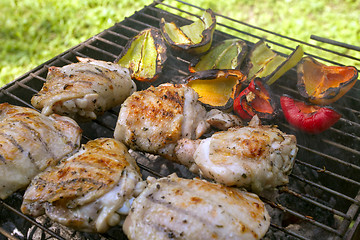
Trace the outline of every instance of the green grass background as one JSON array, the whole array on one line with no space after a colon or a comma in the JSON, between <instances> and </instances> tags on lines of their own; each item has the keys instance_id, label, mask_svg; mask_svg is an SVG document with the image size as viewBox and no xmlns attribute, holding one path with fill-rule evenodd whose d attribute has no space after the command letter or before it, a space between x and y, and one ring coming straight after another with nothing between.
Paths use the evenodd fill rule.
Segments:
<instances>
[{"instance_id":1,"label":"green grass background","mask_svg":"<svg viewBox=\"0 0 360 240\"><path fill-rule=\"evenodd\" d=\"M80 43L85 40L131 15L136 11L151 3L153 0L55 0L0 0L0 86L11 81L49 59ZM220 1L216 0L199 0L195 1L188 1L204 8L212 8L214 11L241 21L305 41L310 43L310 35L312 34L360 46L360 0L337 0L333 1L323 0L261 0L257 1L239 0ZM336 51L340 51L360 58L359 52L334 47ZM182 4L170 1L170 5L177 6ZM348 62L352 65L357 65L357 62Z\"/></svg>"}]
</instances>

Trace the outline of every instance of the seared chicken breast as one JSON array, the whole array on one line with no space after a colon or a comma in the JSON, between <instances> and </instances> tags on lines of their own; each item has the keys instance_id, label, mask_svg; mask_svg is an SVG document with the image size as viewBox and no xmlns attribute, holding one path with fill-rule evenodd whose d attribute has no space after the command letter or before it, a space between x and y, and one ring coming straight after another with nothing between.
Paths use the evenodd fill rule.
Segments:
<instances>
[{"instance_id":1,"label":"seared chicken breast","mask_svg":"<svg viewBox=\"0 0 360 240\"><path fill-rule=\"evenodd\" d=\"M175 173L169 176L161 179L148 178L148 187L134 200L129 214L126 218L123 227L124 232L130 240L146 239L149 240L178 239L188 239L207 240L214 239L218 240L222 239L226 240L237 239L259 239L263 237L269 228L270 222L270 217L263 203L257 195L236 189L198 179L185 179L177 177Z\"/></svg>"},{"instance_id":2,"label":"seared chicken breast","mask_svg":"<svg viewBox=\"0 0 360 240\"><path fill-rule=\"evenodd\" d=\"M182 138L196 139L204 133L208 127L205 120L206 112L205 108L199 103L197 93L191 88L184 85L175 85L167 83L156 87L152 86L145 90L136 92L126 99L122 105L119 114L114 134L115 138L123 142L132 149L160 155L164 156L169 159L173 159L173 151L178 140Z\"/></svg>"},{"instance_id":3,"label":"seared chicken breast","mask_svg":"<svg viewBox=\"0 0 360 240\"><path fill-rule=\"evenodd\" d=\"M230 186L244 187L257 193L261 193L264 190L287 184L288 182L288 176L292 170L297 152L296 139L295 135L287 135L274 126L269 126L261 125L260 120L255 116L247 127L235 127L228 130L215 133L210 137L202 140L195 140L184 139L179 141L175 150L178 161L188 167L192 171L220 183Z\"/></svg>"},{"instance_id":4,"label":"seared chicken breast","mask_svg":"<svg viewBox=\"0 0 360 240\"><path fill-rule=\"evenodd\" d=\"M121 219L120 213L126 214L125 207L129 206L134 197L142 191L145 186L135 161L128 152L128 149L121 143L114 139L104 138L95 139L82 146L78 153L56 165L37 175L33 180L25 193L21 209L23 213L34 216L38 216L46 213L49 218L64 225L78 230L92 232L104 232L111 226L118 224Z\"/></svg>"},{"instance_id":5,"label":"seared chicken breast","mask_svg":"<svg viewBox=\"0 0 360 240\"><path fill-rule=\"evenodd\" d=\"M78 149L80 147L81 129L75 121L69 118L53 114L48 117L30 108L17 106L6 103L0 104L0 198L4 199L14 192L27 186L35 175L44 170L46 167L57 164L59 160Z\"/></svg>"},{"instance_id":6,"label":"seared chicken breast","mask_svg":"<svg viewBox=\"0 0 360 240\"><path fill-rule=\"evenodd\" d=\"M60 67L51 66L49 69L45 84L39 92L32 97L31 102L34 107L41 109L43 114L48 115L52 113L69 116L78 120L89 120L94 119L105 111L120 104L136 90L136 85L131 79L129 70L114 63L85 58L78 57L79 63L75 63Z\"/></svg>"}]
</instances>

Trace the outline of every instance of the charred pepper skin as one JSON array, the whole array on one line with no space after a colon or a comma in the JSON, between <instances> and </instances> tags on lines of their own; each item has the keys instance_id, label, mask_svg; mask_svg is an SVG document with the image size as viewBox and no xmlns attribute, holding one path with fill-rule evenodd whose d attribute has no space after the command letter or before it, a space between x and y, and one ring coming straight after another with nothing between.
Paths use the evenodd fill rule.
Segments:
<instances>
[{"instance_id":1,"label":"charred pepper skin","mask_svg":"<svg viewBox=\"0 0 360 240\"><path fill-rule=\"evenodd\" d=\"M254 78L250 83L247 88L246 88L238 95L234 101L234 110L242 119L247 121L251 120L254 115L258 115L259 118L269 120L274 118L278 113L276 103L270 88L263 80L262 78Z\"/></svg>"},{"instance_id":2,"label":"charred pepper skin","mask_svg":"<svg viewBox=\"0 0 360 240\"><path fill-rule=\"evenodd\" d=\"M288 96L284 95L280 97L280 101L283 113L286 119L290 124L298 129L311 134L317 134L322 132L328 129L332 126L341 118L341 114L340 114L333 109L329 107L325 107L317 105L309 104L305 102L296 100Z\"/></svg>"}]
</instances>

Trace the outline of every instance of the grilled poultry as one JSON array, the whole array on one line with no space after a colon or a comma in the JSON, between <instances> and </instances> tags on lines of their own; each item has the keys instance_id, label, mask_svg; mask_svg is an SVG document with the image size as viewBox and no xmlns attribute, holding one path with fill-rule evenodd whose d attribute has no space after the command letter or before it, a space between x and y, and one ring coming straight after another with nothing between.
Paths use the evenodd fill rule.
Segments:
<instances>
[{"instance_id":1,"label":"grilled poultry","mask_svg":"<svg viewBox=\"0 0 360 240\"><path fill-rule=\"evenodd\" d=\"M215 133L210 137L205 139L197 140L182 139L178 144L175 150L175 154L179 162L186 166L192 171L220 183L230 186L244 187L259 194L264 190L271 189L278 186L287 184L289 175L294 164L294 160L297 153L296 138L294 135L289 135L285 134L275 127L262 125L256 115L246 127L235 127L228 130Z\"/></svg>"},{"instance_id":2,"label":"grilled poultry","mask_svg":"<svg viewBox=\"0 0 360 240\"><path fill-rule=\"evenodd\" d=\"M21 209L23 213L34 216L38 216L46 213L49 218L64 225L78 230L92 232L104 232L111 226L118 224L121 219L121 213L126 214L125 207L129 206L134 197L142 191L146 183L142 181L139 169L134 159L130 155L125 145L114 139L106 138L100 138L88 142L75 154L71 157L37 175L33 180L26 191Z\"/></svg>"},{"instance_id":3,"label":"grilled poultry","mask_svg":"<svg viewBox=\"0 0 360 240\"><path fill-rule=\"evenodd\" d=\"M114 134L115 139L122 141L132 149L167 156L167 158L172 158L172 153L176 143L180 139L184 137L192 139L196 138L202 133L206 112L205 108L197 101L198 96L191 88L183 85L174 85L166 83L156 87L152 86L145 90L136 92L126 99L122 105L120 110L118 119Z\"/></svg>"},{"instance_id":4,"label":"grilled poultry","mask_svg":"<svg viewBox=\"0 0 360 240\"><path fill-rule=\"evenodd\" d=\"M154 178L148 178L148 186L134 201L128 216L126 218L123 227L124 232L130 240L141 239L153 240L172 239L195 239L200 240L219 239L259 239L263 237L269 228L270 222L270 217L263 203L257 195L236 189L198 179L185 179L177 177L175 173L167 177L155 180Z\"/></svg>"},{"instance_id":5,"label":"grilled poultry","mask_svg":"<svg viewBox=\"0 0 360 240\"><path fill-rule=\"evenodd\" d=\"M53 114L48 117L39 113L35 110L29 108L17 106L6 103L1 103L0 108L0 198L4 199L14 192L27 186L35 175L42 171L47 167L55 164L64 157L80 147L81 130L75 121L69 118Z\"/></svg>"},{"instance_id":6,"label":"grilled poultry","mask_svg":"<svg viewBox=\"0 0 360 240\"><path fill-rule=\"evenodd\" d=\"M52 113L56 113L60 115L65 115L75 119L84 121L94 119L105 111L120 104L136 90L136 86L130 77L130 73L128 69L113 63L86 58L82 58L78 57L79 63L75 63L60 67L53 66L49 68L48 74L45 83L40 91L32 97L31 102L34 107L41 109L43 114L48 115Z\"/></svg>"},{"instance_id":7,"label":"grilled poultry","mask_svg":"<svg viewBox=\"0 0 360 240\"><path fill-rule=\"evenodd\" d=\"M226 122L227 125L238 124L240 121L233 116L226 118L218 116L222 115L217 112L208 113L198 100L198 95L193 89L185 85L175 85L167 83L156 87L152 86L145 90L136 92L126 99L122 105L119 114L114 134L115 139L122 141L129 147L134 150L138 150L154 154L158 154L169 159L174 159L173 152L178 140L184 138L193 139L197 139L209 129L211 123L219 126L219 122Z\"/></svg>"}]
</instances>

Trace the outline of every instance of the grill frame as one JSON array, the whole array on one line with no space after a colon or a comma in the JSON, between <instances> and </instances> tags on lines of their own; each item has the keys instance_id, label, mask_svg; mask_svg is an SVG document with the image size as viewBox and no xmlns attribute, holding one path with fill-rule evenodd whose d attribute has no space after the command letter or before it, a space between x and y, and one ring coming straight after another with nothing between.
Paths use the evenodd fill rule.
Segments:
<instances>
[{"instance_id":1,"label":"grill frame","mask_svg":"<svg viewBox=\"0 0 360 240\"><path fill-rule=\"evenodd\" d=\"M355 177L360 171L360 164L356 161L360 155L360 138L356 133L360 133L360 124L359 117L360 101L359 97L360 85L358 81L353 89L334 105L335 109L340 109L343 115L339 123L326 132L316 136L311 136L312 140L308 141L310 136L300 133L287 124L281 116L276 123L283 131L297 135L299 151L293 172L290 177L289 187L282 188L280 196L289 196L290 201L294 199L305 204L310 205L309 209L295 210L296 206L290 203L262 198L265 203L272 208L278 210L288 217L293 217L296 221L305 222L325 232L334 233L334 239L355 239L360 237L359 232L360 179ZM31 96L37 92L45 81L48 67L53 66L61 66L76 62L75 56L90 57L101 60L114 61L118 56L128 40L146 27L157 27L161 17L165 17L183 24L192 22L178 15L199 16L190 12L199 12L205 9L180 1L167 1L176 2L195 10L191 11L182 10L164 1L156 1L111 27L31 70L0 89L0 101L33 108L30 103ZM291 51L299 44L309 47L307 54L330 64L341 65L341 63L329 60L312 53L311 48L338 55L345 59L360 60L355 57L316 46L309 43L275 33L217 14L217 19L231 21L240 26L244 26L270 35L265 40L281 54ZM22 214L18 208L21 201L21 191L5 200L0 200L0 211L10 213L20 217L42 233L45 238L65 239L57 231L47 228L46 224L38 223L38 219L33 219ZM84 131L83 142L101 136L111 138L119 107L109 111L103 116L92 122L80 124ZM180 56L173 54L164 69L167 75L175 76L172 81L177 82L187 75L187 66L190 60L189 56L185 54ZM218 26L227 29L230 34L216 30L214 37L214 43L235 35L247 42L250 47L255 43L249 39L261 39L258 35L218 22ZM275 83L275 93L278 98L282 91L301 98L295 89L294 80L296 71L292 69ZM289 229L272 221L270 231L284 233L288 238L303 239L308 239L305 235ZM339 226L333 227L319 219L319 216L312 216L312 209L327 213L338 218ZM116 227L113 232L100 235L88 235L95 239L101 238L110 239L118 237L122 230ZM164 176L160 172L140 163L144 177L151 175L158 177ZM10 238L14 232L9 232L7 222L0 221L0 237ZM278 37L288 40L292 44L286 45L280 44L273 39ZM167 78L163 74L153 85L157 85ZM146 88L149 84L139 82L138 87L142 89ZM337 199L333 208L326 201ZM325 151L318 149L327 145L332 146ZM354 106L349 109L348 101ZM319 146L313 144L320 140ZM344 153L343 159L338 157ZM341 200L345 204L338 204ZM335 140L329 139L336 136ZM20 229L22 226L14 226ZM345 125L346 131L342 129ZM333 148L336 152L332 153Z\"/></svg>"}]
</instances>

